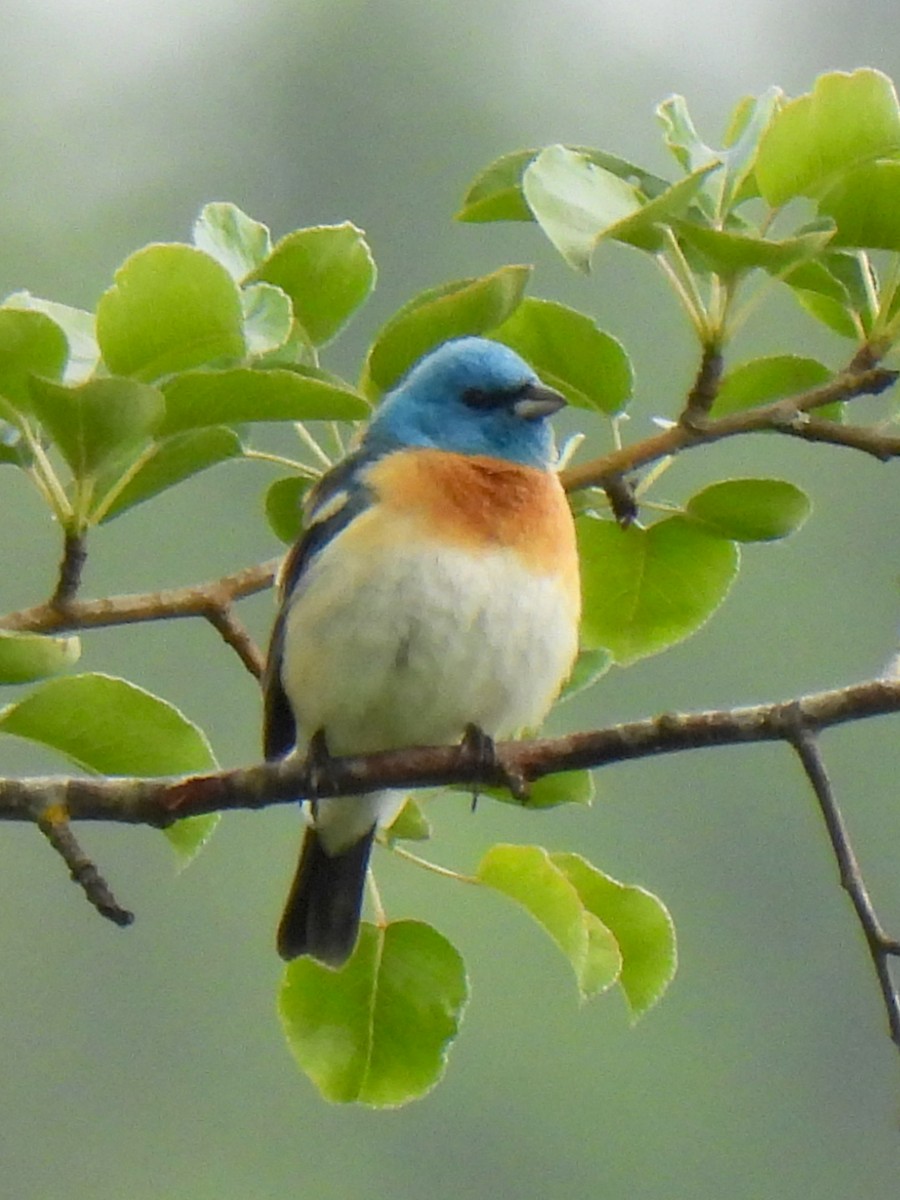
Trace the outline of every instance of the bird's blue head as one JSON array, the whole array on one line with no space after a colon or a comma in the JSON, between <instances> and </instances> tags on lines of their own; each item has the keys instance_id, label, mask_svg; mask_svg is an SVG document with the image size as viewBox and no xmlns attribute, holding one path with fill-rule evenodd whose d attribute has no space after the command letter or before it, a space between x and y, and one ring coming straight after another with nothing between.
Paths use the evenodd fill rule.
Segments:
<instances>
[{"instance_id":1,"label":"bird's blue head","mask_svg":"<svg viewBox=\"0 0 900 1200\"><path fill-rule=\"evenodd\" d=\"M418 361L395 389L386 396L370 423L364 442L374 449L402 446L422 446L471 455L485 455L537 467L549 467L556 454L548 418L566 403L558 393L544 386L526 362L507 346L484 338L466 337L445 342Z\"/></svg>"}]
</instances>

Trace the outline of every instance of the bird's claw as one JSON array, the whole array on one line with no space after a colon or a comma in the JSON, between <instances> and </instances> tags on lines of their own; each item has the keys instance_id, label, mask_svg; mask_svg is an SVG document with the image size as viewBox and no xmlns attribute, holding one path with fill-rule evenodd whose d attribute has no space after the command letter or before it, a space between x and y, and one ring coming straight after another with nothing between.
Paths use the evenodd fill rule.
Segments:
<instances>
[{"instance_id":1,"label":"bird's claw","mask_svg":"<svg viewBox=\"0 0 900 1200\"><path fill-rule=\"evenodd\" d=\"M477 725L471 722L466 728L460 746L475 769L475 776L472 803L472 812L476 808L479 797L479 785L489 781L494 781L507 788L516 800L522 802L526 800L528 795L527 781L520 773L510 770L499 755L494 740Z\"/></svg>"},{"instance_id":2,"label":"bird's claw","mask_svg":"<svg viewBox=\"0 0 900 1200\"><path fill-rule=\"evenodd\" d=\"M308 744L305 764L311 803L314 812L316 800L323 792L327 794L335 790L335 785L332 764L333 760L329 750L324 729L319 729L313 735Z\"/></svg>"}]
</instances>

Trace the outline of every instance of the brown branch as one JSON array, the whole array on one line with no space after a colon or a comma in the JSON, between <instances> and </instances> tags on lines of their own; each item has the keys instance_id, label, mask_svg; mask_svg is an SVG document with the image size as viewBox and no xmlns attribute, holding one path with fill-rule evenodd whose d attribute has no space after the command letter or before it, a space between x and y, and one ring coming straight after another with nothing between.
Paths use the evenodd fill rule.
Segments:
<instances>
[{"instance_id":1,"label":"brown branch","mask_svg":"<svg viewBox=\"0 0 900 1200\"><path fill-rule=\"evenodd\" d=\"M209 622L218 632L227 645L233 649L247 669L257 680L261 679L265 664L265 657L255 643L243 623L236 617L230 604L226 604L219 607L212 607L204 614Z\"/></svg>"},{"instance_id":2,"label":"brown branch","mask_svg":"<svg viewBox=\"0 0 900 1200\"><path fill-rule=\"evenodd\" d=\"M206 617L210 608L227 606L233 601L266 589L273 584L281 559L273 558L209 582L145 593L127 594L92 600L76 600L66 605L62 612L50 604L42 604L0 616L0 629L48 633L69 630L96 628L147 621L197 616Z\"/></svg>"},{"instance_id":3,"label":"brown branch","mask_svg":"<svg viewBox=\"0 0 900 1200\"><path fill-rule=\"evenodd\" d=\"M859 865L850 841L848 831L835 797L815 735L797 718L791 729L789 716L789 737L817 797L838 867L841 885L849 896L864 934L873 963L886 1010L892 1040L900 1049L900 993L891 976L890 957L900 955L900 942L889 937L883 930L865 885Z\"/></svg>"},{"instance_id":4,"label":"brown branch","mask_svg":"<svg viewBox=\"0 0 900 1200\"><path fill-rule=\"evenodd\" d=\"M888 1011L892 1038L900 1047L900 999L890 977L889 956L900 955L900 943L884 934L869 899L818 750L815 734L834 725L900 711L900 679L879 679L786 702L688 714L670 714L563 737L497 745L493 763L474 753L466 740L459 746L414 748L365 756L329 759L327 774L296 753L276 762L225 772L172 779L76 778L0 779L0 819L37 821L91 901L105 916L124 925L132 916L118 906L93 864L81 851L69 827L69 819L102 820L165 827L182 818L231 809L258 809L315 795L359 794L387 787L410 788L457 784L506 786L511 779L519 782L527 804L527 784L546 775L667 753L765 741L786 741L794 747L817 794L844 884L866 936Z\"/></svg>"},{"instance_id":5,"label":"brown branch","mask_svg":"<svg viewBox=\"0 0 900 1200\"><path fill-rule=\"evenodd\" d=\"M129 926L135 918L132 913L120 907L105 881L94 864L81 848L71 828L65 806L58 804L49 804L37 818L37 824L49 843L61 856L69 869L72 880L80 886L89 902L106 918L121 927Z\"/></svg>"},{"instance_id":6,"label":"brown branch","mask_svg":"<svg viewBox=\"0 0 900 1200\"><path fill-rule=\"evenodd\" d=\"M803 414L832 403L845 401L861 395L876 395L896 382L897 372L876 366L863 370L846 370L824 385L774 402L711 419L685 411L683 420L660 433L587 462L568 468L560 476L567 491L606 484L609 477L627 472L687 449L743 434L771 431L802 437L804 425L818 431L825 422L804 421ZM849 437L839 437L841 426L834 424L834 436L809 436L807 440L819 440L873 452L872 447L878 445L877 456L886 459L897 456L897 439L872 434L864 448L859 445L855 426Z\"/></svg>"},{"instance_id":7,"label":"brown branch","mask_svg":"<svg viewBox=\"0 0 900 1200\"><path fill-rule=\"evenodd\" d=\"M315 795L359 794L385 787L409 788L478 783L502 786L509 775L531 782L547 775L657 755L729 745L791 740L787 732L799 718L806 730L817 731L839 724L900 711L900 681L883 679L810 695L798 700L740 708L661 716L556 738L498 744L498 765L493 772L474 760L465 746L422 747L330 760L327 777L313 790L306 762L299 756L230 771L176 778L0 778L0 820L33 821L51 803L63 803L71 820L98 820L166 827L182 817L233 809L258 809Z\"/></svg>"},{"instance_id":8,"label":"brown branch","mask_svg":"<svg viewBox=\"0 0 900 1200\"><path fill-rule=\"evenodd\" d=\"M850 448L866 453L883 462L900 456L900 436L883 434L872 428L852 425L842 425L831 421L798 414L797 418L781 427L780 432L806 441L823 443Z\"/></svg>"}]
</instances>

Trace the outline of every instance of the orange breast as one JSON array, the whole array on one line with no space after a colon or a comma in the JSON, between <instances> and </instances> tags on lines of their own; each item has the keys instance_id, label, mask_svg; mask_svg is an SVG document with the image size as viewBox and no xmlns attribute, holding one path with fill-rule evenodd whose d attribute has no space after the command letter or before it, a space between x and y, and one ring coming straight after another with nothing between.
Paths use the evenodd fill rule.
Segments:
<instances>
[{"instance_id":1,"label":"orange breast","mask_svg":"<svg viewBox=\"0 0 900 1200\"><path fill-rule=\"evenodd\" d=\"M539 574L558 574L577 585L577 556L573 519L562 487L555 473L487 457L462 455L429 449L413 449L396 452L375 463L367 472L367 483L375 490L384 508L412 523L416 531L462 549L481 550L496 548L512 549L525 566Z\"/></svg>"}]
</instances>

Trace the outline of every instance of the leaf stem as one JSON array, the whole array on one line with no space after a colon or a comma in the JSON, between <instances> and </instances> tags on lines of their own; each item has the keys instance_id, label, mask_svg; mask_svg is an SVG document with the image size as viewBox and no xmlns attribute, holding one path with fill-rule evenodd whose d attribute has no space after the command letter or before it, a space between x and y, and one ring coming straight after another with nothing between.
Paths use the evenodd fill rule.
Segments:
<instances>
[{"instance_id":1,"label":"leaf stem","mask_svg":"<svg viewBox=\"0 0 900 1200\"><path fill-rule=\"evenodd\" d=\"M444 878L452 879L456 881L481 886L481 881L477 877L464 874L442 866L424 858L394 843L390 848L393 853L423 869Z\"/></svg>"}]
</instances>

